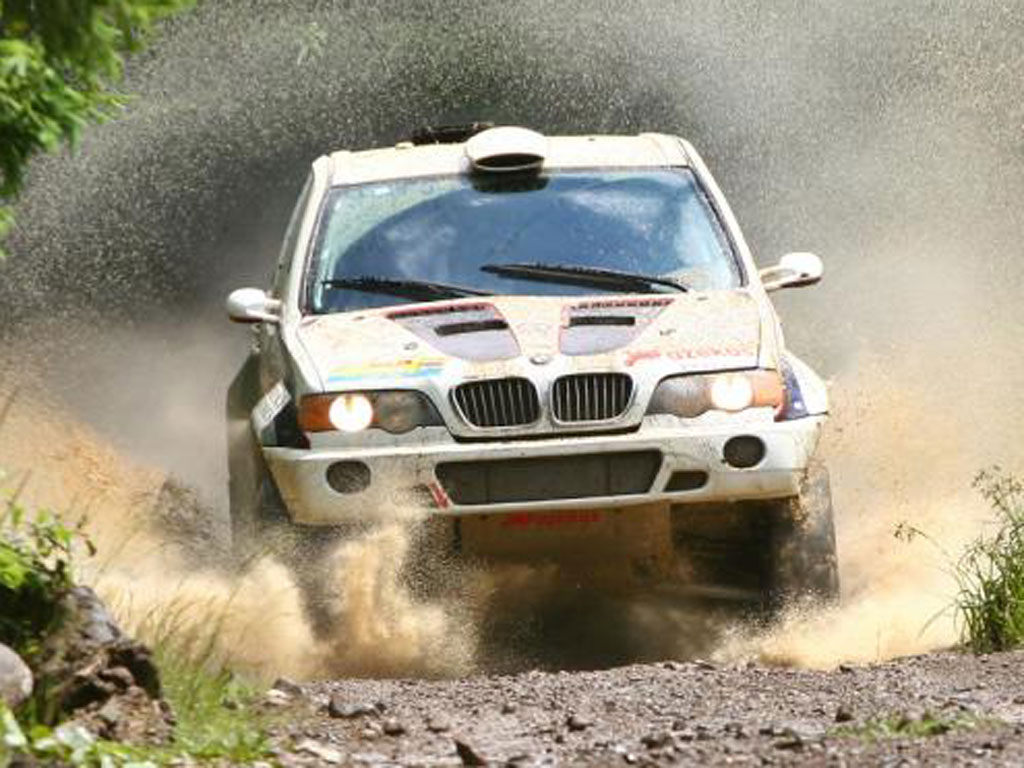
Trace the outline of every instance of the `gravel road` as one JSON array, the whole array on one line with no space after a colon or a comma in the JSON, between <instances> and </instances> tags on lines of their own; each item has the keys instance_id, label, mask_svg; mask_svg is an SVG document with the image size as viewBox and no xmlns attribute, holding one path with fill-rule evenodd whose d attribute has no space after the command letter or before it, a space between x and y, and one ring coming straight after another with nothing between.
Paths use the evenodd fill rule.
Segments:
<instances>
[{"instance_id":1,"label":"gravel road","mask_svg":"<svg viewBox=\"0 0 1024 768\"><path fill-rule=\"evenodd\" d=\"M824 672L752 665L727 667L699 661L636 665L591 672L539 672L438 681L412 680L340 680L301 685L282 681L269 693L266 706L284 714L274 733L283 765L370 764L430 765L675 764L1018 765L1024 764L1024 652L977 657L952 652L906 658L870 666L847 666Z\"/></svg>"}]
</instances>

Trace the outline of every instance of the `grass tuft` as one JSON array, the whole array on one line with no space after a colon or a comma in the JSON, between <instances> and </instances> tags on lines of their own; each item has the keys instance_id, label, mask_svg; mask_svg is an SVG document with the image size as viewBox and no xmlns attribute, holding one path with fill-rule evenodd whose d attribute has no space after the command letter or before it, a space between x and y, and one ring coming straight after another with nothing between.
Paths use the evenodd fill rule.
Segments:
<instances>
[{"instance_id":1,"label":"grass tuft","mask_svg":"<svg viewBox=\"0 0 1024 768\"><path fill-rule=\"evenodd\" d=\"M961 643L975 653L988 653L1024 647L1024 482L996 467L977 473L972 485L992 507L994 517L984 531L958 557L954 557L926 532L902 521L894 531L895 538L908 542L920 537L930 542L947 562L958 589L950 605L931 619L922 631L942 615L952 610L956 621Z\"/></svg>"},{"instance_id":2,"label":"grass tuft","mask_svg":"<svg viewBox=\"0 0 1024 768\"><path fill-rule=\"evenodd\" d=\"M1024 644L1024 483L996 467L979 473L973 484L995 511L994 532L979 536L956 563L955 572L959 588L955 603L956 614L961 624L961 635L965 644L977 654L1011 649Z\"/></svg>"},{"instance_id":3,"label":"grass tuft","mask_svg":"<svg viewBox=\"0 0 1024 768\"><path fill-rule=\"evenodd\" d=\"M254 712L253 706L262 692L262 687L237 676L228 667L208 665L180 654L167 644L157 647L156 660L162 675L165 695L176 715L174 750L195 759L223 759L243 764L266 758L270 748L266 733L266 718Z\"/></svg>"},{"instance_id":4,"label":"grass tuft","mask_svg":"<svg viewBox=\"0 0 1024 768\"><path fill-rule=\"evenodd\" d=\"M956 730L970 730L993 722L971 715L961 715L950 717L925 712L917 718L900 713L881 718L874 718L859 724L839 726L831 731L831 735L838 737L853 738L870 742L876 742L894 739L910 739L934 737Z\"/></svg>"}]
</instances>

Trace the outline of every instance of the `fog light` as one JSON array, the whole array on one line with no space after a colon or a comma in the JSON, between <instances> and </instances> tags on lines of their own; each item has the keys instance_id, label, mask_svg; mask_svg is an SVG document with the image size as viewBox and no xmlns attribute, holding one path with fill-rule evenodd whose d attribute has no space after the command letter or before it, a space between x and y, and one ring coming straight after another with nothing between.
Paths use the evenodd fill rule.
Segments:
<instances>
[{"instance_id":1,"label":"fog light","mask_svg":"<svg viewBox=\"0 0 1024 768\"><path fill-rule=\"evenodd\" d=\"M723 454L725 461L731 466L738 468L750 468L760 463L764 458L767 448L761 439L753 436L738 436L730 439L724 445Z\"/></svg>"},{"instance_id":2,"label":"fog light","mask_svg":"<svg viewBox=\"0 0 1024 768\"><path fill-rule=\"evenodd\" d=\"M343 462L335 462L328 466L326 473L326 481L332 489L341 494L348 494L361 492L370 486L371 479L371 472L368 466L361 462L355 461L345 461Z\"/></svg>"}]
</instances>

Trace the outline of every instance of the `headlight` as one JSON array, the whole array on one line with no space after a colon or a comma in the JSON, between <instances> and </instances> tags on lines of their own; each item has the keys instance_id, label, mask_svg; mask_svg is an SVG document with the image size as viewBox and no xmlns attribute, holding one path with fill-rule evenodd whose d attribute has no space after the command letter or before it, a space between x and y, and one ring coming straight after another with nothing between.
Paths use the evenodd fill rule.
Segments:
<instances>
[{"instance_id":1,"label":"headlight","mask_svg":"<svg viewBox=\"0 0 1024 768\"><path fill-rule=\"evenodd\" d=\"M369 427L373 421L374 413L374 408L368 397L362 394L344 394L334 399L328 410L328 417L332 425L338 430L351 433L363 431Z\"/></svg>"},{"instance_id":2,"label":"headlight","mask_svg":"<svg viewBox=\"0 0 1024 768\"><path fill-rule=\"evenodd\" d=\"M306 396L302 398L299 414L299 425L305 432L339 431L350 433L360 432L370 428L379 428L394 434L405 433L419 426L442 425L442 421L430 401L422 393L411 391L367 391Z\"/></svg>"},{"instance_id":3,"label":"headlight","mask_svg":"<svg viewBox=\"0 0 1024 768\"><path fill-rule=\"evenodd\" d=\"M754 385L748 377L742 374L727 374L713 378L709 390L711 404L717 409L732 412L738 412L751 406L754 401Z\"/></svg>"},{"instance_id":4,"label":"headlight","mask_svg":"<svg viewBox=\"0 0 1024 768\"><path fill-rule=\"evenodd\" d=\"M419 393L409 391L405 392L398 392L381 393L376 399L376 425L391 433L400 434L408 432L418 426L436 424L440 421L429 402Z\"/></svg>"},{"instance_id":5,"label":"headlight","mask_svg":"<svg viewBox=\"0 0 1024 768\"><path fill-rule=\"evenodd\" d=\"M694 418L710 410L737 412L753 407L764 407L781 408L784 398L784 390L782 378L776 370L756 370L709 375L686 375L667 378L658 385L648 407L648 414L667 413L686 418Z\"/></svg>"}]
</instances>

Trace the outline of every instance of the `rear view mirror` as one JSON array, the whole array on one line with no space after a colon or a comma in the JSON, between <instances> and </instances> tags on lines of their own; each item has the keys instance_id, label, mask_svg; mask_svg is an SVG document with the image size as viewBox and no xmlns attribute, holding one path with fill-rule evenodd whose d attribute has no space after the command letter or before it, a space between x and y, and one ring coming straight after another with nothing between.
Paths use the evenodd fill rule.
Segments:
<instances>
[{"instance_id":1,"label":"rear view mirror","mask_svg":"<svg viewBox=\"0 0 1024 768\"><path fill-rule=\"evenodd\" d=\"M824 268L821 260L816 254L805 252L793 252L783 256L777 265L760 270L759 274L765 290L769 292L784 288L805 286L815 284L821 280Z\"/></svg>"},{"instance_id":2,"label":"rear view mirror","mask_svg":"<svg viewBox=\"0 0 1024 768\"><path fill-rule=\"evenodd\" d=\"M257 288L241 288L232 292L228 297L226 303L226 309L229 317L232 321L242 323L250 323L267 322L276 323L280 321L281 302L268 296L265 291Z\"/></svg>"}]
</instances>

